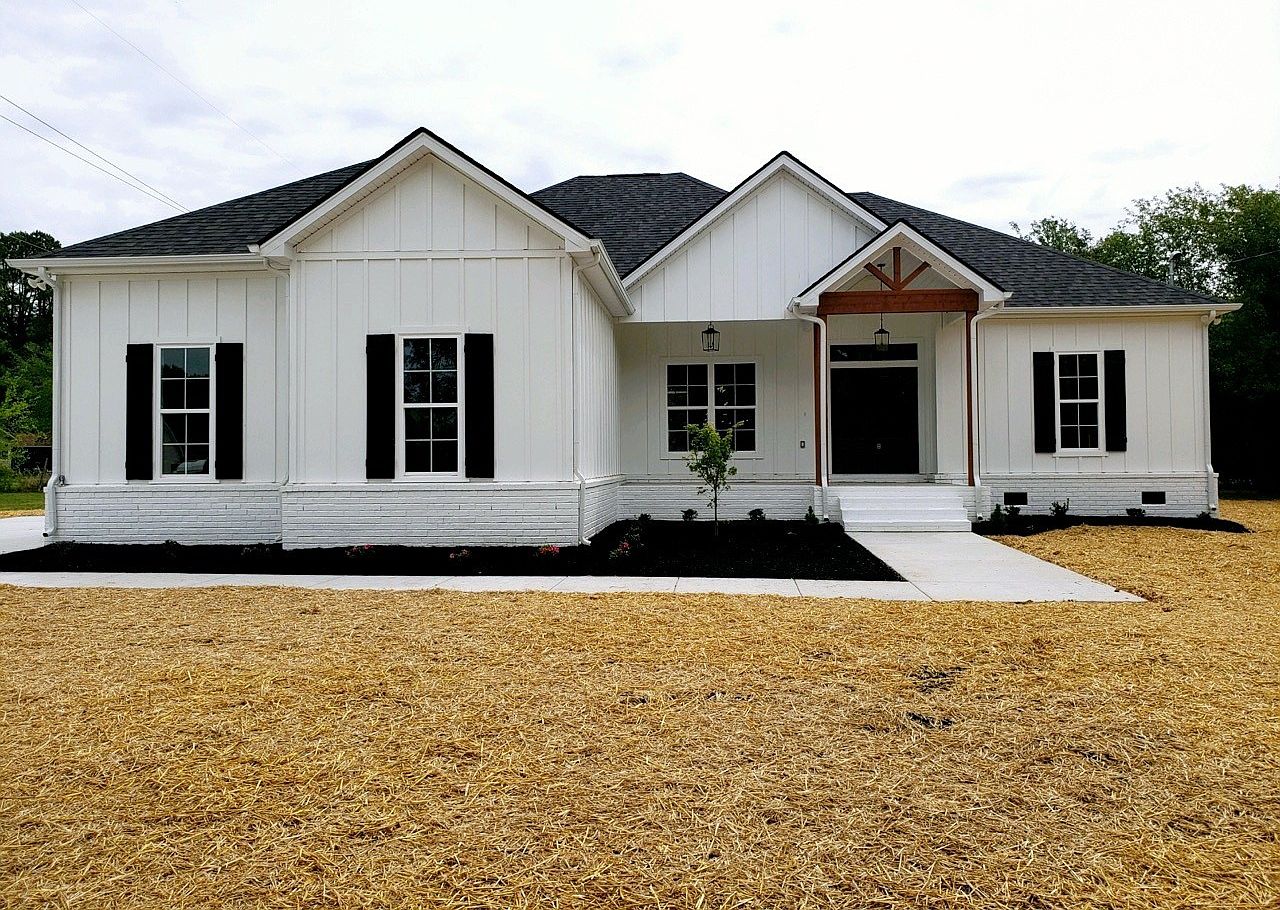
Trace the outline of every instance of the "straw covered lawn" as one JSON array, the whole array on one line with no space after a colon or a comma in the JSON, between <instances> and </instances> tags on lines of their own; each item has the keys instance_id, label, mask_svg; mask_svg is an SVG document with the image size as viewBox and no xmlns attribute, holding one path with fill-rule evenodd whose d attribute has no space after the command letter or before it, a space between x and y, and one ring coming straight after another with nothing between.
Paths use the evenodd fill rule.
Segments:
<instances>
[{"instance_id":1,"label":"straw covered lawn","mask_svg":"<svg viewBox=\"0 0 1280 910\"><path fill-rule=\"evenodd\" d=\"M1236 502L1225 513L1259 530L1248 536L1166 529L1079 528L1012 542L1152 598L1150 603L1093 605L910 604L706 596L307 592L294 590L35 591L0 588L0 905L187 909L194 906L931 907L1257 907L1280 902L1280 504Z\"/></svg>"}]
</instances>

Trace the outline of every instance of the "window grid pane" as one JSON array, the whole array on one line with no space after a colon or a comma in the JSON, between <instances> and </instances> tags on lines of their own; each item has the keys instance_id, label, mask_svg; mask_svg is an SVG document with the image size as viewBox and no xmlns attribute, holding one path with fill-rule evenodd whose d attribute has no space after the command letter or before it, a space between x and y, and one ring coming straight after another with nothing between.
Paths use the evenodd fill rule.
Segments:
<instances>
[{"instance_id":1,"label":"window grid pane","mask_svg":"<svg viewBox=\"0 0 1280 910\"><path fill-rule=\"evenodd\" d=\"M686 425L710 422L721 432L738 425L734 433L734 449L740 451L754 451L756 444L756 368L754 363L673 364L667 365L667 451L671 453L687 452L689 445Z\"/></svg>"},{"instance_id":2,"label":"window grid pane","mask_svg":"<svg viewBox=\"0 0 1280 910\"><path fill-rule=\"evenodd\" d=\"M403 342L403 385L404 473L456 473L458 469L459 431L459 399L458 338L406 338Z\"/></svg>"},{"instance_id":3,"label":"window grid pane","mask_svg":"<svg viewBox=\"0 0 1280 910\"><path fill-rule=\"evenodd\" d=\"M161 424L160 457L162 475L206 475L210 473L211 431L211 351L208 346L196 347L167 347L160 350L159 408Z\"/></svg>"},{"instance_id":4,"label":"window grid pane","mask_svg":"<svg viewBox=\"0 0 1280 910\"><path fill-rule=\"evenodd\" d=\"M1058 384L1060 441L1062 449L1098 449L1100 443L1099 358L1096 353L1058 354Z\"/></svg>"}]
</instances>

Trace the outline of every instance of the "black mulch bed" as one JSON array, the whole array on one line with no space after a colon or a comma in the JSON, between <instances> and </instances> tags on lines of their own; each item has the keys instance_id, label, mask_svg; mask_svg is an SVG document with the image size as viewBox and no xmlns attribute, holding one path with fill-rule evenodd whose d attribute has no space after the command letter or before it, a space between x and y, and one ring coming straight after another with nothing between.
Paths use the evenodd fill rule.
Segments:
<instances>
[{"instance_id":1,"label":"black mulch bed","mask_svg":"<svg viewBox=\"0 0 1280 910\"><path fill-rule=\"evenodd\" d=\"M619 521L598 533L589 546L538 547L532 546L462 547L363 546L284 550L278 545L129 545L61 543L0 556L0 571L155 572L237 574L416 575L609 575L750 577L901 581L897 573L845 534L840 524L814 524L801 521L738 521L722 523L718 537L709 522Z\"/></svg>"},{"instance_id":2,"label":"black mulch bed","mask_svg":"<svg viewBox=\"0 0 1280 910\"><path fill-rule=\"evenodd\" d=\"M1177 517L1142 516L1069 516L1058 518L1048 515L1022 515L1007 516L997 521L990 520L973 523L973 529L976 533L987 536L1009 535L1016 536L1029 536L1049 531L1079 526L1166 527L1233 533L1250 533L1250 529L1237 522L1206 516L1181 518Z\"/></svg>"}]
</instances>

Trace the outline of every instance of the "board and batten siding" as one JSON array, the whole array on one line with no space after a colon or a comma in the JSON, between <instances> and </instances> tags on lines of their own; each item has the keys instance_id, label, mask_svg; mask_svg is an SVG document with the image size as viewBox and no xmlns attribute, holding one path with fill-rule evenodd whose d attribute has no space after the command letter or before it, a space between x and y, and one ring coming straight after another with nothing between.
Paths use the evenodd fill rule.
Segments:
<instances>
[{"instance_id":1,"label":"board and batten siding","mask_svg":"<svg viewBox=\"0 0 1280 910\"><path fill-rule=\"evenodd\" d=\"M734 324L723 331L719 354L702 353L700 334L705 325L697 323L655 324L620 324L617 328L621 364L622 402L621 438L622 470L629 478L668 476L686 480L690 475L682 455L666 455L666 364L673 363L755 362L756 366L757 418L757 454L737 456L734 461L740 482L753 478L813 479L813 363L812 328L806 323L793 319Z\"/></svg>"},{"instance_id":2,"label":"board and batten siding","mask_svg":"<svg viewBox=\"0 0 1280 910\"><path fill-rule=\"evenodd\" d=\"M1029 474L1144 474L1201 473L1205 471L1205 406L1203 390L1203 326L1197 316L1096 318L991 318L980 324L979 339L981 465L984 475ZM1070 352L1102 351L1121 348L1126 352L1127 451L1087 455L1063 455L1033 452L1032 353L1037 351Z\"/></svg>"},{"instance_id":3,"label":"board and batten siding","mask_svg":"<svg viewBox=\"0 0 1280 910\"><path fill-rule=\"evenodd\" d=\"M653 271L627 289L636 311L628 322L662 322L782 319L790 299L872 237L870 229L788 174L778 174L720 216Z\"/></svg>"},{"instance_id":4,"label":"board and batten siding","mask_svg":"<svg viewBox=\"0 0 1280 910\"><path fill-rule=\"evenodd\" d=\"M64 335L62 355L62 471L69 485L124 483L125 477L125 355L129 343L178 344L244 343L245 386L244 481L274 481L283 476L287 463L288 414L287 407L288 372L285 280L267 273L246 275L205 275L115 278L64 278L62 285Z\"/></svg>"},{"instance_id":5,"label":"board and batten siding","mask_svg":"<svg viewBox=\"0 0 1280 910\"><path fill-rule=\"evenodd\" d=\"M619 446L621 411L620 368L614 321L588 283L579 276L576 300L577 316L579 430L580 458L579 471L586 479L616 476L621 470Z\"/></svg>"},{"instance_id":6,"label":"board and batten siding","mask_svg":"<svg viewBox=\"0 0 1280 910\"><path fill-rule=\"evenodd\" d=\"M291 478L296 483L346 483L365 480L365 336L373 334L493 333L495 370L495 478L498 481L551 481L572 479L571 263L561 241L489 192L433 157L405 171L386 187L301 244L292 271L296 284L296 443ZM612 350L612 335L595 324L605 317L597 299L591 303L602 314L584 330L595 357ZM607 463L607 444L594 444L591 458ZM608 406L596 404L602 417Z\"/></svg>"}]
</instances>

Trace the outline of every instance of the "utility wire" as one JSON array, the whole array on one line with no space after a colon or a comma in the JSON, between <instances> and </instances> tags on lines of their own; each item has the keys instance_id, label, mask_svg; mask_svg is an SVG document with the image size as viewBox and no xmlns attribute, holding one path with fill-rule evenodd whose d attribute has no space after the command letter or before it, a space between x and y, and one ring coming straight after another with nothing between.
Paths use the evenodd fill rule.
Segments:
<instances>
[{"instance_id":1,"label":"utility wire","mask_svg":"<svg viewBox=\"0 0 1280 910\"><path fill-rule=\"evenodd\" d=\"M1228 265L1266 256L1280 254L1280 249L1276 249L1243 257L1229 261L1224 264Z\"/></svg>"},{"instance_id":2,"label":"utility wire","mask_svg":"<svg viewBox=\"0 0 1280 910\"><path fill-rule=\"evenodd\" d=\"M185 212L181 206L171 202L152 192L134 184L115 173L106 169L89 159L79 155L70 149L58 144L47 137L14 120L1 113L0 118L59 150L134 189L161 203Z\"/></svg>"},{"instance_id":3,"label":"utility wire","mask_svg":"<svg viewBox=\"0 0 1280 910\"><path fill-rule=\"evenodd\" d=\"M4 236L4 242L13 242L20 243L36 253L41 254L54 251L55 247L50 247L42 248L31 242L13 235L13 233L6 233Z\"/></svg>"},{"instance_id":4,"label":"utility wire","mask_svg":"<svg viewBox=\"0 0 1280 910\"><path fill-rule=\"evenodd\" d=\"M86 7L77 0L69 0L76 6L127 45L221 116L238 128L269 152L295 168L299 168L297 164L277 151L245 126L237 121L173 72L164 66Z\"/></svg>"},{"instance_id":5,"label":"utility wire","mask_svg":"<svg viewBox=\"0 0 1280 910\"><path fill-rule=\"evenodd\" d=\"M48 128L146 189L162 197L170 204L187 211L186 207L158 189L77 140L8 97L0 93L0 98L38 122Z\"/></svg>"}]
</instances>

